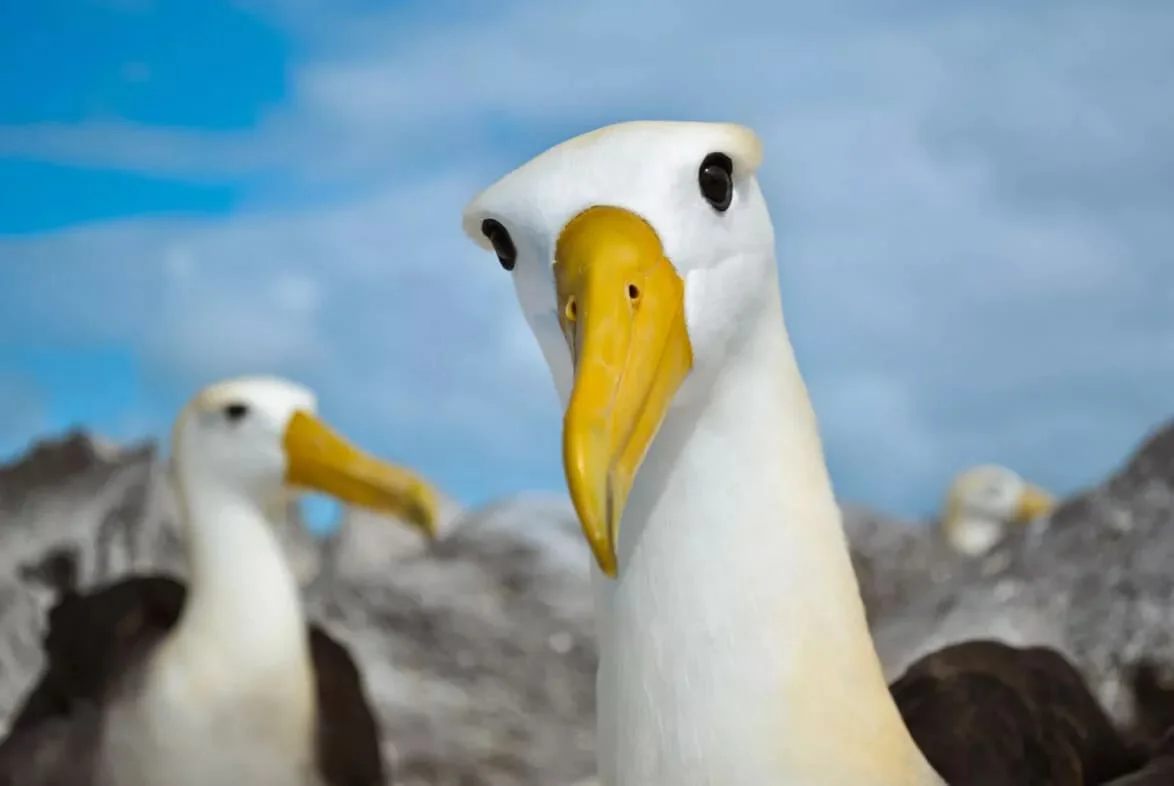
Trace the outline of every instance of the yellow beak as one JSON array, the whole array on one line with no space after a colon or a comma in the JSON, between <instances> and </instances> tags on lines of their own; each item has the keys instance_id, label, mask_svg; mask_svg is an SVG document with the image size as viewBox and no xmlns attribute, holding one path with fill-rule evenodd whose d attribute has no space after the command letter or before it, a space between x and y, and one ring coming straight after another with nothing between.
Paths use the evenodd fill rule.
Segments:
<instances>
[{"instance_id":1,"label":"yellow beak","mask_svg":"<svg viewBox=\"0 0 1174 786\"><path fill-rule=\"evenodd\" d=\"M284 437L284 448L287 459L286 483L292 487L324 493L346 503L404 519L419 529L431 539L436 536L438 503L437 494L431 485L410 470L386 463L359 450L312 414L300 410L289 420Z\"/></svg>"},{"instance_id":2,"label":"yellow beak","mask_svg":"<svg viewBox=\"0 0 1174 786\"><path fill-rule=\"evenodd\" d=\"M1028 484L1021 495L1015 517L1015 521L1023 523L1029 523L1039 517L1051 513L1057 504L1055 498L1045 490L1032 484Z\"/></svg>"},{"instance_id":3,"label":"yellow beak","mask_svg":"<svg viewBox=\"0 0 1174 786\"><path fill-rule=\"evenodd\" d=\"M617 574L616 545L625 504L635 476L679 386L692 368L692 350L686 327L684 308L684 283L666 257L658 235L644 219L624 209L596 205L580 213L564 227L557 242L554 268L561 323L574 359L575 380L563 427L563 460L569 491L586 537L602 572L613 577Z\"/></svg>"}]
</instances>

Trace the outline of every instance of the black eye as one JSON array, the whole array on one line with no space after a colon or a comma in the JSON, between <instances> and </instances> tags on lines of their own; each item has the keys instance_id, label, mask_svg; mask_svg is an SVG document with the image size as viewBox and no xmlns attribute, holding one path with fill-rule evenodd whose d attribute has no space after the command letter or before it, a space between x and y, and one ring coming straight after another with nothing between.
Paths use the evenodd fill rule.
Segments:
<instances>
[{"instance_id":1,"label":"black eye","mask_svg":"<svg viewBox=\"0 0 1174 786\"><path fill-rule=\"evenodd\" d=\"M493 219L485 219L480 226L483 234L492 244L501 265L507 271L513 271L516 261L517 251L507 229L499 222Z\"/></svg>"},{"instance_id":2,"label":"black eye","mask_svg":"<svg viewBox=\"0 0 1174 786\"><path fill-rule=\"evenodd\" d=\"M699 189L705 200L718 212L725 212L731 204L733 193L733 185L732 178L733 164L731 159L726 154L714 152L706 156L700 165L698 177Z\"/></svg>"},{"instance_id":3,"label":"black eye","mask_svg":"<svg viewBox=\"0 0 1174 786\"><path fill-rule=\"evenodd\" d=\"M224 405L223 412L226 419L230 422L238 422L247 416L250 408L245 404L237 402Z\"/></svg>"}]
</instances>

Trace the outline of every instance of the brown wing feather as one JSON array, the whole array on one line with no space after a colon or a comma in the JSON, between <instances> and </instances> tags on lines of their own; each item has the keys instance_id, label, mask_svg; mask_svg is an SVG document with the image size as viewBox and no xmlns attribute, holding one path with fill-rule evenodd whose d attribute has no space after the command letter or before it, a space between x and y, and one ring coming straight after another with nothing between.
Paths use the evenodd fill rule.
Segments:
<instances>
[{"instance_id":1,"label":"brown wing feather","mask_svg":"<svg viewBox=\"0 0 1174 786\"><path fill-rule=\"evenodd\" d=\"M11 731L0 745L0 786L93 786L96 746L101 726L100 711L95 705L80 705L68 716L46 717L36 724Z\"/></svg>"},{"instance_id":2,"label":"brown wing feather","mask_svg":"<svg viewBox=\"0 0 1174 786\"><path fill-rule=\"evenodd\" d=\"M1134 773L1107 782L1103 786L1171 786L1174 782L1174 729L1172 729L1155 745L1150 759L1146 766Z\"/></svg>"},{"instance_id":3,"label":"brown wing feather","mask_svg":"<svg viewBox=\"0 0 1174 786\"><path fill-rule=\"evenodd\" d=\"M385 782L384 765L380 747L380 729L367 697L359 670L345 647L314 625L311 629L311 648L316 669L319 716L318 731L319 765L329 786L381 786Z\"/></svg>"},{"instance_id":4,"label":"brown wing feather","mask_svg":"<svg viewBox=\"0 0 1174 786\"><path fill-rule=\"evenodd\" d=\"M1174 686L1163 677L1163 670L1155 660L1144 658L1127 669L1127 676L1133 698L1135 719L1138 735L1157 744L1168 730L1174 728Z\"/></svg>"},{"instance_id":5,"label":"brown wing feather","mask_svg":"<svg viewBox=\"0 0 1174 786\"><path fill-rule=\"evenodd\" d=\"M45 638L47 667L15 716L8 738L0 746L0 786L5 785L6 764L70 746L76 757L85 758L77 749L79 745L91 754L97 735L80 732L127 669L177 622L187 593L182 583L160 574L131 577L87 594L67 591L49 613L49 630ZM328 786L383 786L386 777L379 744L380 733L356 664L345 648L317 625L310 625L310 641L317 682L319 713L317 744L319 764ZM59 782L72 786L83 782L71 779Z\"/></svg>"},{"instance_id":6,"label":"brown wing feather","mask_svg":"<svg viewBox=\"0 0 1174 786\"><path fill-rule=\"evenodd\" d=\"M1171 786L1174 782L1174 689L1162 676L1162 670L1155 661L1146 658L1129 668L1129 681L1134 700L1137 731L1150 747L1150 759L1146 766L1135 773L1111 781L1104 786Z\"/></svg>"},{"instance_id":7,"label":"brown wing feather","mask_svg":"<svg viewBox=\"0 0 1174 786\"><path fill-rule=\"evenodd\" d=\"M1140 768L1147 758L1145 751L1125 738L1112 723L1077 670L1060 653L1044 647L1018 648L993 641L970 641L942 649L917 661L891 687L891 692L914 739L932 765L951 786L994 786L1001 783L1028 786L1082 786L1102 783Z\"/></svg>"}]
</instances>

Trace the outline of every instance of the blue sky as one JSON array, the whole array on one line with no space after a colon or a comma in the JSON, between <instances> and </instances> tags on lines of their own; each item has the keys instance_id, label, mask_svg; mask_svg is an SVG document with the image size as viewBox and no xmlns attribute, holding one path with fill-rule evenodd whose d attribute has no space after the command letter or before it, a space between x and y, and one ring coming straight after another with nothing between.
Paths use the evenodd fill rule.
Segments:
<instances>
[{"instance_id":1,"label":"blue sky","mask_svg":"<svg viewBox=\"0 0 1174 786\"><path fill-rule=\"evenodd\" d=\"M1174 7L1158 2L963 2L840 0L727 0L720 18L701 0L437 2L353 0L46 0L37 4L0 0L0 403L0 455L12 456L33 437L80 421L117 440L164 432L173 411L201 384L232 373L284 373L316 387L324 414L370 448L417 466L468 504L524 489L560 489L557 400L504 273L458 231L460 208L476 191L551 143L611 121L640 118L733 120L754 126L767 144L762 183L775 208L786 315L819 414L839 495L909 516L931 512L951 474L974 462L1000 461L1064 493L1098 480L1174 408L1174 146Z\"/></svg>"}]
</instances>

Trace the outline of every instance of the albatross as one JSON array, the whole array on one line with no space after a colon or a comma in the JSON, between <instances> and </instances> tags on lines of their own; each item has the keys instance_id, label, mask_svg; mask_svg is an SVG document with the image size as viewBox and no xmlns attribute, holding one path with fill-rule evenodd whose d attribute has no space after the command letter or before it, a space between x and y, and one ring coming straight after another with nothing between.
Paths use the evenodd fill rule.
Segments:
<instances>
[{"instance_id":1,"label":"albatross","mask_svg":"<svg viewBox=\"0 0 1174 786\"><path fill-rule=\"evenodd\" d=\"M935 526L922 526L890 518L854 504L841 507L844 528L874 636L878 630L893 631L895 647L903 653L922 645L918 638L910 639L906 628L915 623L906 612L939 587L970 581L998 570L1010 557L1010 549L999 549L1008 539L1017 544L1016 531L1053 512L1057 501L1049 492L1006 467L993 465L970 466L951 481ZM1036 621L1025 617L1012 626L1030 630ZM882 650L882 661L890 665L889 653Z\"/></svg>"},{"instance_id":2,"label":"albatross","mask_svg":"<svg viewBox=\"0 0 1174 786\"><path fill-rule=\"evenodd\" d=\"M1042 487L1027 481L1013 470L997 465L981 465L968 468L954 478L947 492L940 528L951 547L963 557L971 558L985 555L1002 542L1012 524L1026 525L1052 512L1056 504L1055 498Z\"/></svg>"},{"instance_id":3,"label":"albatross","mask_svg":"<svg viewBox=\"0 0 1174 786\"><path fill-rule=\"evenodd\" d=\"M930 786L989 783L1083 783L1124 772L1136 764L1073 668L1056 653L979 641L930 655L890 691L872 644L814 414L783 320L772 220L756 178L763 147L752 129L722 123L634 122L605 127L559 144L517 168L472 199L463 212L464 231L510 273L522 311L543 352L564 408L562 456L569 492L594 559L592 574L600 655L597 677L598 775L605 786L848 786Z\"/></svg>"},{"instance_id":4,"label":"albatross","mask_svg":"<svg viewBox=\"0 0 1174 786\"><path fill-rule=\"evenodd\" d=\"M358 669L344 646L316 626L307 629L298 586L273 529L272 516L296 490L317 490L346 502L396 515L429 532L433 526L436 502L431 488L413 473L359 451L318 417L316 398L307 388L279 378L251 377L226 381L204 389L182 410L173 429L173 473L190 571L189 587L159 575L136 576L85 594L69 589L51 612L45 642L47 665L0 748L0 783L27 786L134 786L230 783L276 786L382 786L385 780L378 730Z\"/></svg>"}]
</instances>

